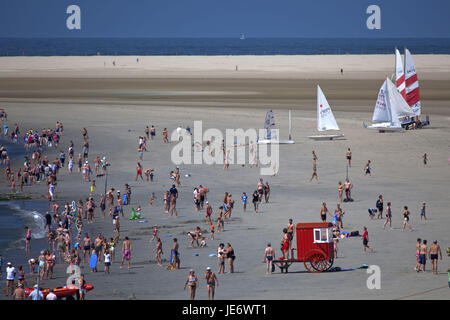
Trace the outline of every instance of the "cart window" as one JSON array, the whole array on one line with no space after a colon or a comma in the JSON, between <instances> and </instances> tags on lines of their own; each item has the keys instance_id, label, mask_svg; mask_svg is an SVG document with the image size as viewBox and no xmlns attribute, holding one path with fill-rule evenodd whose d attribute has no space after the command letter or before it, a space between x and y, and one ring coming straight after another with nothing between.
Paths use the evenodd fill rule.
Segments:
<instances>
[{"instance_id":1,"label":"cart window","mask_svg":"<svg viewBox=\"0 0 450 320\"><path fill-rule=\"evenodd\" d=\"M316 228L318 229L314 229L314 243L327 243L331 241L332 241L332 232L331 228Z\"/></svg>"}]
</instances>

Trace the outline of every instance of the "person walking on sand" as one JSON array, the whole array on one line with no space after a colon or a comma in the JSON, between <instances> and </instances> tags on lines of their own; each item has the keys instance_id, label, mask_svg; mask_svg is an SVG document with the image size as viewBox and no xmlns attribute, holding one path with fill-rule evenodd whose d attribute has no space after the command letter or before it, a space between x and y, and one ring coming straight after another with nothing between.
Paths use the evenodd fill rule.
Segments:
<instances>
[{"instance_id":1,"label":"person walking on sand","mask_svg":"<svg viewBox=\"0 0 450 320\"><path fill-rule=\"evenodd\" d=\"M209 225L213 224L212 223L211 218L212 212L212 208L208 201L206 201L205 218L205 222Z\"/></svg>"},{"instance_id":2,"label":"person walking on sand","mask_svg":"<svg viewBox=\"0 0 450 320\"><path fill-rule=\"evenodd\" d=\"M364 231L362 239L363 239L363 249L364 253L366 253L366 249L370 249L371 252L373 252L373 248L372 248L368 245L369 241L368 230L367 232L367 227L364 226Z\"/></svg>"},{"instance_id":3,"label":"person walking on sand","mask_svg":"<svg viewBox=\"0 0 450 320\"><path fill-rule=\"evenodd\" d=\"M163 143L167 143L169 142L168 139L168 133L167 128L164 128L162 132L162 137Z\"/></svg>"},{"instance_id":4,"label":"person walking on sand","mask_svg":"<svg viewBox=\"0 0 450 320\"><path fill-rule=\"evenodd\" d=\"M220 206L218 211L217 224L217 232L223 232L224 230L224 223L223 210L223 206Z\"/></svg>"},{"instance_id":5,"label":"person walking on sand","mask_svg":"<svg viewBox=\"0 0 450 320\"><path fill-rule=\"evenodd\" d=\"M132 246L130 241L128 237L126 236L124 241L123 244L123 248L122 259L120 267L121 270L123 267L124 260L126 259L127 261L128 270L130 270L130 262L131 258Z\"/></svg>"},{"instance_id":6,"label":"person walking on sand","mask_svg":"<svg viewBox=\"0 0 450 320\"><path fill-rule=\"evenodd\" d=\"M371 170L370 163L371 165L371 160L368 160L368 161L364 168L364 173L365 171L364 175L365 177L368 173L370 177L371 175Z\"/></svg>"},{"instance_id":7,"label":"person walking on sand","mask_svg":"<svg viewBox=\"0 0 450 320\"><path fill-rule=\"evenodd\" d=\"M27 226L25 226L26 236L26 253L28 258L30 257L31 245L31 229Z\"/></svg>"},{"instance_id":8,"label":"person walking on sand","mask_svg":"<svg viewBox=\"0 0 450 320\"><path fill-rule=\"evenodd\" d=\"M255 190L252 196L252 202L254 206L255 213L258 213L259 199L259 195L257 190Z\"/></svg>"},{"instance_id":9,"label":"person walking on sand","mask_svg":"<svg viewBox=\"0 0 450 320\"><path fill-rule=\"evenodd\" d=\"M339 203L342 203L343 199L343 196L344 186L340 180L338 183L338 193Z\"/></svg>"},{"instance_id":10,"label":"person walking on sand","mask_svg":"<svg viewBox=\"0 0 450 320\"><path fill-rule=\"evenodd\" d=\"M427 240L423 240L423 242L419 250L419 263L421 267L422 265L423 267L422 271L425 272L426 272L426 262L428 250L427 245ZM417 271L418 272L420 271L420 267L419 268Z\"/></svg>"},{"instance_id":11,"label":"person walking on sand","mask_svg":"<svg viewBox=\"0 0 450 320\"><path fill-rule=\"evenodd\" d=\"M198 287L198 279L195 275L195 271L192 269L190 269L189 274L187 278L184 286L184 290L185 290L187 285L189 288L189 294L190 300L194 300L197 287Z\"/></svg>"},{"instance_id":12,"label":"person walking on sand","mask_svg":"<svg viewBox=\"0 0 450 320\"><path fill-rule=\"evenodd\" d=\"M416 257L416 266L414 268L415 271L419 272L420 270L420 265L419 258L421 243L421 238L418 238L416 242L416 251L415 255Z\"/></svg>"},{"instance_id":13,"label":"person walking on sand","mask_svg":"<svg viewBox=\"0 0 450 320\"><path fill-rule=\"evenodd\" d=\"M272 266L273 266L272 262L274 258L275 254L274 250L271 246L271 243L269 242L266 247L264 257L264 261L266 264L266 274L272 274Z\"/></svg>"},{"instance_id":14,"label":"person walking on sand","mask_svg":"<svg viewBox=\"0 0 450 320\"><path fill-rule=\"evenodd\" d=\"M316 180L318 184L319 182L317 172L317 167L316 158L313 158L313 166L312 171L313 169L312 175L309 181L311 183L314 177Z\"/></svg>"},{"instance_id":15,"label":"person walking on sand","mask_svg":"<svg viewBox=\"0 0 450 320\"><path fill-rule=\"evenodd\" d=\"M351 152L350 148L348 148L346 153L346 157L348 164L349 167L351 167L352 152Z\"/></svg>"},{"instance_id":16,"label":"person walking on sand","mask_svg":"<svg viewBox=\"0 0 450 320\"><path fill-rule=\"evenodd\" d=\"M158 239L157 237L156 241L156 245L154 249L153 248L153 252L157 252L155 254L155 258L157 262L157 265L161 267L163 266L162 263L161 255L163 254L162 247L162 243L159 237Z\"/></svg>"},{"instance_id":17,"label":"person walking on sand","mask_svg":"<svg viewBox=\"0 0 450 320\"><path fill-rule=\"evenodd\" d=\"M270 194L270 187L268 182L266 181L265 185L264 186L264 192L265 202L267 203L269 202Z\"/></svg>"},{"instance_id":18,"label":"person walking on sand","mask_svg":"<svg viewBox=\"0 0 450 320\"><path fill-rule=\"evenodd\" d=\"M142 173L142 164L141 166L140 162L137 162L136 168L136 172L135 181L137 181L139 177L144 181L144 179Z\"/></svg>"},{"instance_id":19,"label":"person walking on sand","mask_svg":"<svg viewBox=\"0 0 450 320\"><path fill-rule=\"evenodd\" d=\"M423 165L424 167L427 166L428 161L428 157L426 152L422 157L423 159Z\"/></svg>"},{"instance_id":20,"label":"person walking on sand","mask_svg":"<svg viewBox=\"0 0 450 320\"><path fill-rule=\"evenodd\" d=\"M422 206L420 214L421 221L423 219L425 219L425 221L427 220L426 215L426 202L422 202Z\"/></svg>"},{"instance_id":21,"label":"person walking on sand","mask_svg":"<svg viewBox=\"0 0 450 320\"><path fill-rule=\"evenodd\" d=\"M241 196L241 200L243 207L243 211L246 212L246 208L248 196L247 195L244 191L243 194Z\"/></svg>"},{"instance_id":22,"label":"person walking on sand","mask_svg":"<svg viewBox=\"0 0 450 320\"><path fill-rule=\"evenodd\" d=\"M438 273L438 257L440 256L441 261L442 259L442 254L440 246L437 244L437 240L434 240L432 245L430 246L429 251L429 257L431 261L432 266L432 270L433 274L437 275Z\"/></svg>"},{"instance_id":23,"label":"person walking on sand","mask_svg":"<svg viewBox=\"0 0 450 320\"><path fill-rule=\"evenodd\" d=\"M386 226L389 222L390 229L392 230L392 217L391 202L389 202L387 203L386 212L386 218L385 222L383 226L383 228L384 230Z\"/></svg>"},{"instance_id":24,"label":"person walking on sand","mask_svg":"<svg viewBox=\"0 0 450 320\"><path fill-rule=\"evenodd\" d=\"M207 285L208 300L214 300L215 292L215 288L217 283L217 288L219 285L219 281L215 273L211 271L211 269L212 268L208 267L206 269L205 277Z\"/></svg>"},{"instance_id":25,"label":"person walking on sand","mask_svg":"<svg viewBox=\"0 0 450 320\"><path fill-rule=\"evenodd\" d=\"M412 230L412 228L409 222L409 217L410 213L407 206L404 206L404 209L402 213L404 218L403 221L402 231L404 231L405 227L408 226L411 232Z\"/></svg>"}]
</instances>

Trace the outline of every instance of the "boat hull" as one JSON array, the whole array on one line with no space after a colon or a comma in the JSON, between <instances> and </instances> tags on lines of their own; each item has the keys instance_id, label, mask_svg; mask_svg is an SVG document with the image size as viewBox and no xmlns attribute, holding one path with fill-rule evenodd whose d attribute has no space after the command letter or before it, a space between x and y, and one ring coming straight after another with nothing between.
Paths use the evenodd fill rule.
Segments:
<instances>
[{"instance_id":1,"label":"boat hull","mask_svg":"<svg viewBox=\"0 0 450 320\"><path fill-rule=\"evenodd\" d=\"M318 140L332 140L338 138L344 137L344 134L333 134L331 135L322 135L308 136L309 139Z\"/></svg>"}]
</instances>

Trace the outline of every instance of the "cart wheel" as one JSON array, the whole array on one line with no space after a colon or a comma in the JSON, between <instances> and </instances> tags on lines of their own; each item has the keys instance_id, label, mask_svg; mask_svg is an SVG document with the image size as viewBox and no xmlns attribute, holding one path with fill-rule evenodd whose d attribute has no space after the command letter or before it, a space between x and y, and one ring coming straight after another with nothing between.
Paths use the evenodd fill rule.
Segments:
<instances>
[{"instance_id":1,"label":"cart wheel","mask_svg":"<svg viewBox=\"0 0 450 320\"><path fill-rule=\"evenodd\" d=\"M333 265L334 261L334 258L332 258L328 260L327 266L325 270L323 271L328 271Z\"/></svg>"},{"instance_id":2,"label":"cart wheel","mask_svg":"<svg viewBox=\"0 0 450 320\"><path fill-rule=\"evenodd\" d=\"M304 264L306 269L310 272L315 273L322 272L326 270L329 263L324 252L320 250L316 249L313 249L306 253L306 254L304 258Z\"/></svg>"}]
</instances>

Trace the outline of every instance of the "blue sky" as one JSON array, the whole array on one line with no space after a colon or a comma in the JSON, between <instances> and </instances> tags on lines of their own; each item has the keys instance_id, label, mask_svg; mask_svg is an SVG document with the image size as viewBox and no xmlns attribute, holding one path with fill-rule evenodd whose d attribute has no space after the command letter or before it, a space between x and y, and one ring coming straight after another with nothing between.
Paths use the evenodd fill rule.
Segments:
<instances>
[{"instance_id":1,"label":"blue sky","mask_svg":"<svg viewBox=\"0 0 450 320\"><path fill-rule=\"evenodd\" d=\"M248 37L443 37L450 38L450 0L375 0L371 1L365 0L69 0L0 0L0 37L235 37L243 33ZM66 27L66 8L73 3L81 7L81 30L69 31ZM368 30L366 26L366 8L373 3L381 7L381 30Z\"/></svg>"}]
</instances>

